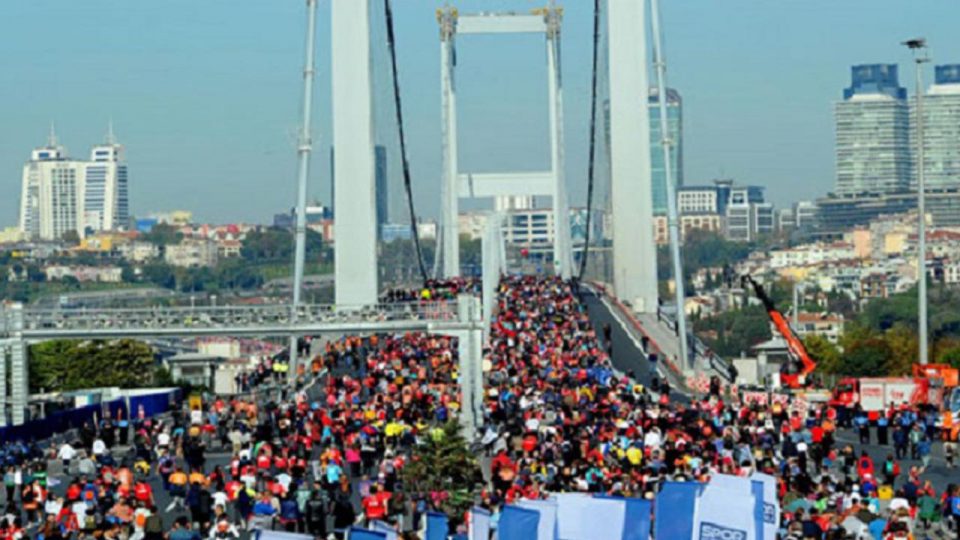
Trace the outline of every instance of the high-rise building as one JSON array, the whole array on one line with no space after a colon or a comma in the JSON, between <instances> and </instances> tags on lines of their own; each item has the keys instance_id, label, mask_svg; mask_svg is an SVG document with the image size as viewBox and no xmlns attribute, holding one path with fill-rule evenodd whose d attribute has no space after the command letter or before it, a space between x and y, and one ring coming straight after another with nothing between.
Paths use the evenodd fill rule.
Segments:
<instances>
[{"instance_id":1,"label":"high-rise building","mask_svg":"<svg viewBox=\"0 0 960 540\"><path fill-rule=\"evenodd\" d=\"M924 111L925 183L928 190L960 186L960 64L935 66L935 82L924 97ZM915 99L911 102L911 150L915 151L916 118ZM916 189L918 160L914 155L911 186Z\"/></svg>"},{"instance_id":2,"label":"high-rise building","mask_svg":"<svg viewBox=\"0 0 960 540\"><path fill-rule=\"evenodd\" d=\"M93 148L90 161L73 160L67 157L66 150L61 146L52 129L47 145L35 149L23 168L19 228L28 239L59 240L66 233L72 231L83 237L96 231L125 229L128 223L129 214L128 176L122 146L117 144L111 128L105 144Z\"/></svg>"},{"instance_id":3,"label":"high-rise building","mask_svg":"<svg viewBox=\"0 0 960 540\"><path fill-rule=\"evenodd\" d=\"M896 65L890 64L853 65L851 86L844 89L843 100L835 104L836 134L836 194L842 196L865 194L896 193L908 189L910 180L909 115L905 89L899 85Z\"/></svg>"},{"instance_id":4,"label":"high-rise building","mask_svg":"<svg viewBox=\"0 0 960 540\"><path fill-rule=\"evenodd\" d=\"M661 133L658 89L654 86L650 90L648 100L650 127L651 174L653 211L655 215L667 215L667 182L662 145L662 137ZM668 136L671 142L670 150L674 187L683 186L682 132L682 101L679 93L675 89L667 88L666 93Z\"/></svg>"},{"instance_id":5,"label":"high-rise building","mask_svg":"<svg viewBox=\"0 0 960 540\"><path fill-rule=\"evenodd\" d=\"M654 215L667 215L667 192L666 175L663 158L658 92L657 87L650 87L648 95L648 108L650 127L651 175L651 192ZM667 88L667 110L669 134L671 141L671 160L675 186L678 188L683 185L683 140L682 117L682 100L678 90ZM602 114L604 143L609 149L610 139L610 110L609 101L604 101Z\"/></svg>"}]
</instances>

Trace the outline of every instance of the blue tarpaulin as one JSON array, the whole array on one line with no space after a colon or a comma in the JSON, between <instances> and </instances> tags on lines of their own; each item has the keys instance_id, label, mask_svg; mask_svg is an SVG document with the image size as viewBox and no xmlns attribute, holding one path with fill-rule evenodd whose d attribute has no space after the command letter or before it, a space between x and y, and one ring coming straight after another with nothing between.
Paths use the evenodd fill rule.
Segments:
<instances>
[{"instance_id":1,"label":"blue tarpaulin","mask_svg":"<svg viewBox=\"0 0 960 540\"><path fill-rule=\"evenodd\" d=\"M499 540L529 540L537 538L540 514L538 511L532 510L510 505L506 505L503 509L499 522L497 531Z\"/></svg>"},{"instance_id":2,"label":"blue tarpaulin","mask_svg":"<svg viewBox=\"0 0 960 540\"><path fill-rule=\"evenodd\" d=\"M703 488L702 484L694 482L665 482L655 500L655 538L691 538L693 533L693 518L696 501Z\"/></svg>"}]
</instances>

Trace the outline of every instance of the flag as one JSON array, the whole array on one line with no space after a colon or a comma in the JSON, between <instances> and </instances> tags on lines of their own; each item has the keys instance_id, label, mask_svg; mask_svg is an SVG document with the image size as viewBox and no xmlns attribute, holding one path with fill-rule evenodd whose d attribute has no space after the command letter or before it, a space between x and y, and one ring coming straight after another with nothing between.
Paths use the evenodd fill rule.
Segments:
<instances>
[{"instance_id":1,"label":"flag","mask_svg":"<svg viewBox=\"0 0 960 540\"><path fill-rule=\"evenodd\" d=\"M528 509L517 506L507 505L503 509L498 525L498 540L530 540L537 537L540 515L538 511Z\"/></svg>"},{"instance_id":2,"label":"flag","mask_svg":"<svg viewBox=\"0 0 960 540\"><path fill-rule=\"evenodd\" d=\"M386 534L382 532L366 529L354 526L349 529L348 540L386 540Z\"/></svg>"},{"instance_id":3,"label":"flag","mask_svg":"<svg viewBox=\"0 0 960 540\"><path fill-rule=\"evenodd\" d=\"M490 526L491 516L490 512L483 508L478 507L474 507L470 510L469 517L469 540L489 540L490 536Z\"/></svg>"},{"instance_id":4,"label":"flag","mask_svg":"<svg viewBox=\"0 0 960 540\"><path fill-rule=\"evenodd\" d=\"M658 539L688 539L692 537L694 512L697 498L703 489L703 484L695 482L665 482L657 495L654 506L655 514L655 532L654 537Z\"/></svg>"},{"instance_id":5,"label":"flag","mask_svg":"<svg viewBox=\"0 0 960 540\"><path fill-rule=\"evenodd\" d=\"M436 512L428 512L427 517L426 535L424 540L446 540L448 532L448 519L445 514Z\"/></svg>"},{"instance_id":6,"label":"flag","mask_svg":"<svg viewBox=\"0 0 960 540\"><path fill-rule=\"evenodd\" d=\"M517 505L523 508L538 511L540 515L539 518L538 531L535 540L557 540L557 515L558 503L556 499L546 500L535 500L525 499L517 502Z\"/></svg>"},{"instance_id":7,"label":"flag","mask_svg":"<svg viewBox=\"0 0 960 540\"><path fill-rule=\"evenodd\" d=\"M763 482L764 518L764 527L763 540L775 540L779 525L780 508L777 496L777 482L774 477L763 473L755 473L751 476L751 480Z\"/></svg>"}]
</instances>

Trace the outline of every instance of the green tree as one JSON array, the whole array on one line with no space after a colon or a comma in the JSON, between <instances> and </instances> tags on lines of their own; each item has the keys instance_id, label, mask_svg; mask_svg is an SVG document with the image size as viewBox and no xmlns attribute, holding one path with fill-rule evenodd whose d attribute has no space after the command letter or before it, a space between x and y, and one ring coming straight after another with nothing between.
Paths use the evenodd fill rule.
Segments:
<instances>
[{"instance_id":1,"label":"green tree","mask_svg":"<svg viewBox=\"0 0 960 540\"><path fill-rule=\"evenodd\" d=\"M841 374L855 376L886 376L892 354L889 345L883 335L869 327L855 323L851 323L846 327L842 342L844 353L839 372Z\"/></svg>"},{"instance_id":2,"label":"green tree","mask_svg":"<svg viewBox=\"0 0 960 540\"><path fill-rule=\"evenodd\" d=\"M182 240L183 236L175 226L167 224L158 224L153 226L149 232L145 233L141 236L142 240L149 242L161 247L172 244L177 244Z\"/></svg>"},{"instance_id":3,"label":"green tree","mask_svg":"<svg viewBox=\"0 0 960 540\"><path fill-rule=\"evenodd\" d=\"M940 363L948 364L956 368L960 368L960 347L956 347L945 350L938 358L937 360L939 364Z\"/></svg>"},{"instance_id":4,"label":"green tree","mask_svg":"<svg viewBox=\"0 0 960 540\"><path fill-rule=\"evenodd\" d=\"M886 373L890 375L906 375L911 373L913 364L917 361L919 343L916 332L903 323L898 323L884 333L884 338L890 351Z\"/></svg>"},{"instance_id":5,"label":"green tree","mask_svg":"<svg viewBox=\"0 0 960 540\"><path fill-rule=\"evenodd\" d=\"M810 334L803 338L803 343L808 353L817 364L818 369L824 373L835 374L841 372L841 357L839 349L824 336L815 334Z\"/></svg>"},{"instance_id":6,"label":"green tree","mask_svg":"<svg viewBox=\"0 0 960 540\"><path fill-rule=\"evenodd\" d=\"M483 480L476 457L470 452L466 440L460 433L460 427L455 421L451 421L431 431L423 442L414 448L411 460L403 469L404 482L409 491L417 493L444 492L449 495L441 505L441 510L457 522L472 505L477 491Z\"/></svg>"},{"instance_id":7,"label":"green tree","mask_svg":"<svg viewBox=\"0 0 960 540\"><path fill-rule=\"evenodd\" d=\"M67 391L94 387L115 386L130 388L149 386L154 383L154 359L152 349L144 343L133 340L124 339L113 341L95 340L91 341L53 340L32 345L29 350L30 364L29 384L32 392L42 388L48 391Z\"/></svg>"},{"instance_id":8,"label":"green tree","mask_svg":"<svg viewBox=\"0 0 960 540\"><path fill-rule=\"evenodd\" d=\"M63 242L69 245L75 246L80 243L80 238L78 232L72 229L67 231L62 234L61 238Z\"/></svg>"}]
</instances>

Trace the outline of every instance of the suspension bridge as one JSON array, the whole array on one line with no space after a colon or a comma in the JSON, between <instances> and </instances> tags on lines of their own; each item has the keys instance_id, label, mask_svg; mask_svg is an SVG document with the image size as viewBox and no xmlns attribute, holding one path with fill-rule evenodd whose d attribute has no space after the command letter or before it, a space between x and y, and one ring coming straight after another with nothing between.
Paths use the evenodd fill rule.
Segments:
<instances>
[{"instance_id":1,"label":"suspension bridge","mask_svg":"<svg viewBox=\"0 0 960 540\"><path fill-rule=\"evenodd\" d=\"M458 219L460 201L487 200L525 201L549 197L553 214L552 268L560 276L603 283L622 308L618 317L629 317L643 333L657 336L659 351L690 369L684 341L676 338L685 328L656 316L659 305L651 196L650 131L646 98L649 87L645 2L630 0L594 1L593 63L586 237L577 253L571 238L564 154L563 78L561 74L562 8L554 4L526 13L463 13L449 6L437 11L442 123L441 225L434 263L437 276L452 277L460 275ZM397 42L390 0L330 0L331 43L332 129L335 229L335 305L314 305L301 302L304 257L306 185L313 142L311 128L317 0L307 0L307 42L304 72L303 119L298 146L299 165L296 235L297 242L292 303L279 305L122 309L42 309L13 304L3 306L0 317L0 412L9 406L12 423L24 423L28 399L28 344L56 338L96 339L220 336L290 336L291 374L296 375L296 339L303 335L419 331L458 336L466 423L480 416L483 338L493 311L497 280L506 269L501 213L491 211L484 236L483 300L464 295L447 305L378 303L377 189L391 189L377 183L376 146L389 143L396 151L419 275L425 280L429 274L418 234L411 168L408 159L396 51ZM462 170L458 160L457 85L456 43L475 35L543 35L547 68L546 99L549 115L549 169L531 172ZM609 241L590 236L591 220L607 220ZM600 272L589 272L588 257L612 254Z\"/></svg>"}]
</instances>

